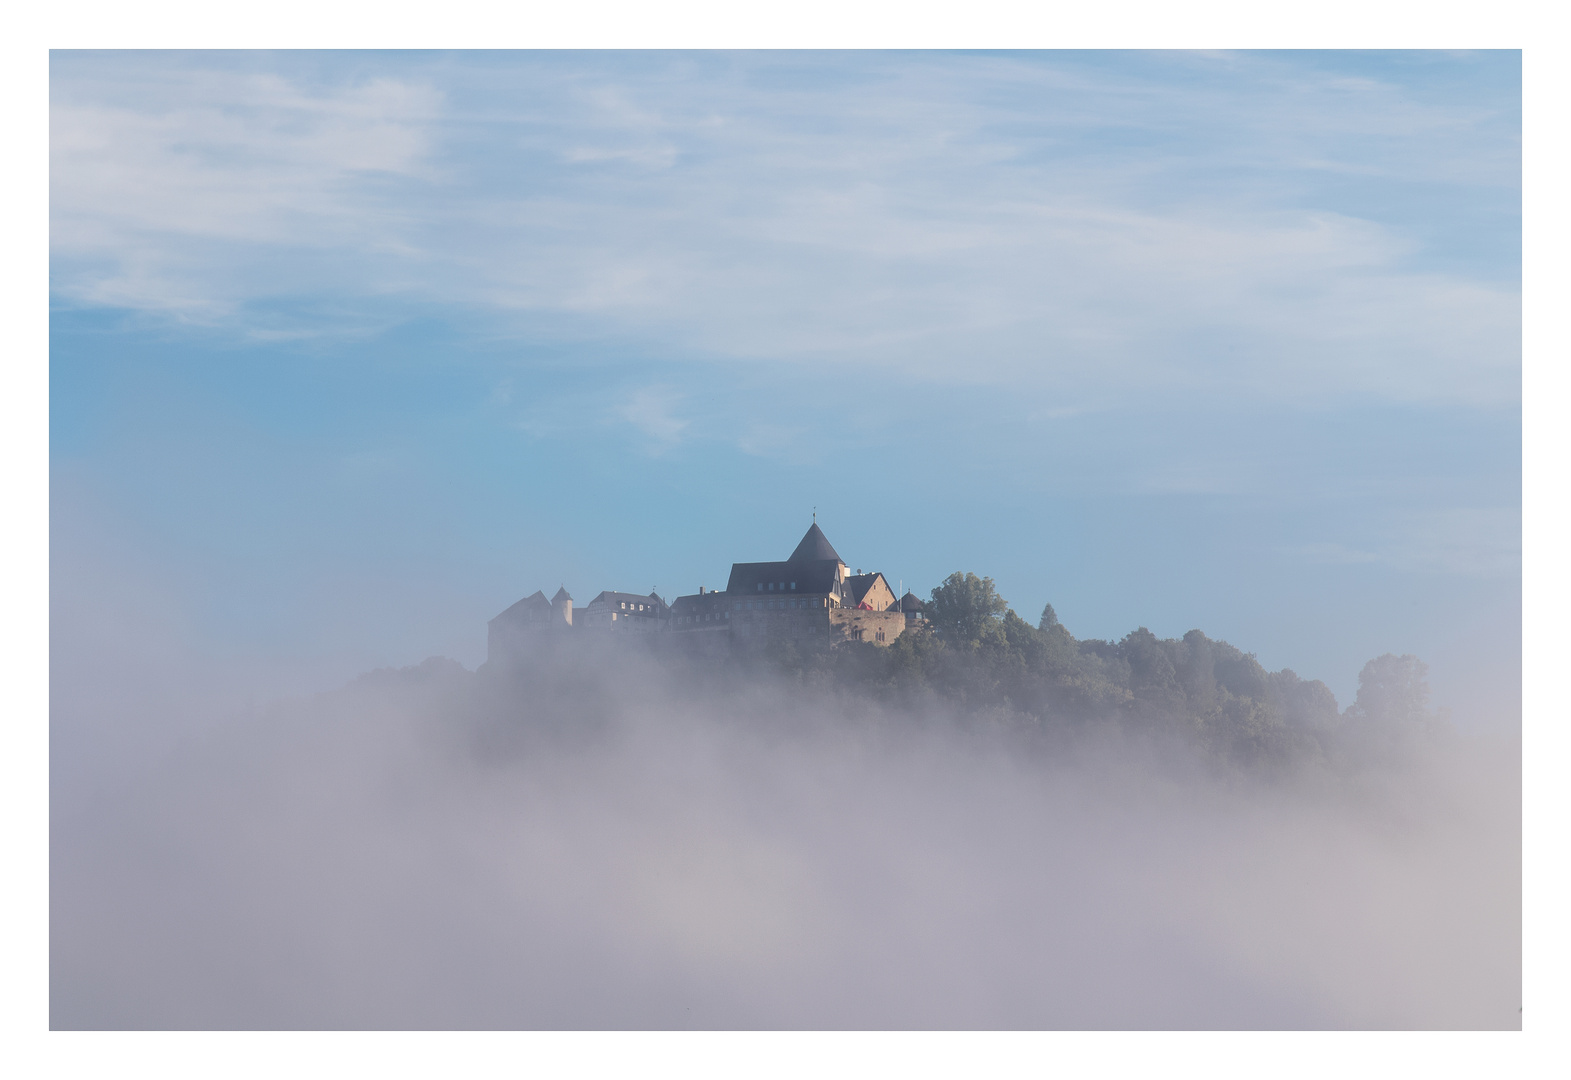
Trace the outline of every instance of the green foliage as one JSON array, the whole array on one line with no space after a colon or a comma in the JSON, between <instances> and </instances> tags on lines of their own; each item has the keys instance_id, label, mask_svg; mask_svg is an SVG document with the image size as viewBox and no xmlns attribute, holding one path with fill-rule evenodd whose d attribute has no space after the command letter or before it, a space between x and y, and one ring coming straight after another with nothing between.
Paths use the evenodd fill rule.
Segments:
<instances>
[{"instance_id":1,"label":"green foliage","mask_svg":"<svg viewBox=\"0 0 1571 1080\"><path fill-rule=\"evenodd\" d=\"M1389 725L1426 725L1433 719L1428 709L1427 664L1412 655L1397 656L1388 653L1369 661L1359 675L1359 687L1354 705L1349 710L1349 717L1364 722Z\"/></svg>"},{"instance_id":2,"label":"green foliage","mask_svg":"<svg viewBox=\"0 0 1571 1080\"><path fill-rule=\"evenodd\" d=\"M978 578L974 573L951 573L942 584L933 589L927 615L937 632L954 645L975 647L985 639L991 640L997 636L996 624L1008 609L1006 601L997 595L992 578Z\"/></svg>"},{"instance_id":3,"label":"green foliage","mask_svg":"<svg viewBox=\"0 0 1571 1080\"><path fill-rule=\"evenodd\" d=\"M938 706L979 722L1004 722L1045 733L1103 727L1143 732L1196 747L1216 761L1247 769L1272 769L1303 762L1366 763L1399 751L1414 730L1434 731L1437 718L1427 708L1426 666L1412 656L1383 656L1365 665L1357 701L1344 717L1326 684L1302 679L1290 669L1267 672L1254 656L1193 629L1178 639L1162 639L1142 626L1118 641L1076 640L1047 604L1036 627L1019 617L997 593L992 579L957 572L932 591L928 623L917 623L884 648L867 642L783 641L769 645L761 657L775 672L831 693L868 693L884 703L913 707Z\"/></svg>"},{"instance_id":4,"label":"green foliage","mask_svg":"<svg viewBox=\"0 0 1571 1080\"><path fill-rule=\"evenodd\" d=\"M1046 603L1039 619L1038 629L1046 631L1059 625L1058 619L1051 603Z\"/></svg>"},{"instance_id":5,"label":"green foliage","mask_svg":"<svg viewBox=\"0 0 1571 1080\"><path fill-rule=\"evenodd\" d=\"M1428 709L1427 665L1412 655L1385 654L1368 662L1361 671L1356 699L1345 715L1345 723L1336 732L1330 749L1344 764L1365 765L1402 759L1418 747L1444 733L1447 727L1443 715Z\"/></svg>"},{"instance_id":6,"label":"green foliage","mask_svg":"<svg viewBox=\"0 0 1571 1080\"><path fill-rule=\"evenodd\" d=\"M1305 681L1289 669L1268 673L1253 656L1193 629L1179 639L1161 639L1142 626L1119 641L1075 640L1047 604L1036 627L1021 619L998 594L992 579L958 571L932 590L928 624L907 631L886 648L850 643L808 659L793 653L788 665L797 675L847 689L861 687L891 701L951 703L968 716L1013 717L1018 724L1047 730L1109 725L1179 739L1221 760L1241 767L1268 768L1297 761L1326 759L1347 726L1329 689L1320 681ZM1383 657L1366 667L1358 700L1347 719L1427 717L1423 665L1412 657Z\"/></svg>"}]
</instances>

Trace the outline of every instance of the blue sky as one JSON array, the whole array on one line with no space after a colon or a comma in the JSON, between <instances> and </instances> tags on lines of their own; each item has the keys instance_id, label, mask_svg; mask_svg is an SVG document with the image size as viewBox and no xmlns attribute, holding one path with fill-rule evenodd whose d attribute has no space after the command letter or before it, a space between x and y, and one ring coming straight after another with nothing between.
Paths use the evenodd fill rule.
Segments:
<instances>
[{"instance_id":1,"label":"blue sky","mask_svg":"<svg viewBox=\"0 0 1571 1080\"><path fill-rule=\"evenodd\" d=\"M924 592L953 569L989 574L1028 619L1049 600L1080 637L1201 629L1328 684L1347 705L1362 661L1387 650L1426 657L1439 698L1470 714L1518 693L1521 640L1521 72L1518 54L959 54L842 52L826 54L244 54L54 53L51 64L51 546L55 642L148 624L166 652L310 672L302 686L443 652L472 665L484 657L484 620L523 594L563 583L583 601L604 587L677 594L722 584L730 562L786 555L814 511L844 557Z\"/></svg>"}]
</instances>

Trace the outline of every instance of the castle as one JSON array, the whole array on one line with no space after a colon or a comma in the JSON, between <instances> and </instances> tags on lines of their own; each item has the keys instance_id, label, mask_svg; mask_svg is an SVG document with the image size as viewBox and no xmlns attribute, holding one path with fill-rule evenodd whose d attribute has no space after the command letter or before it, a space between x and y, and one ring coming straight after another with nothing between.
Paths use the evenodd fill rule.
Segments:
<instances>
[{"instance_id":1,"label":"castle","mask_svg":"<svg viewBox=\"0 0 1571 1080\"><path fill-rule=\"evenodd\" d=\"M488 652L492 660L510 655L536 641L541 631L587 631L614 633L665 633L714 642L760 644L773 639L805 639L832 642L850 641L887 645L924 619L922 602L909 591L898 599L881 572L852 574L815 521L786 561L733 563L726 589L679 596L669 605L654 592L645 595L603 590L579 613L564 586L549 601L540 590L509 607L488 623Z\"/></svg>"}]
</instances>

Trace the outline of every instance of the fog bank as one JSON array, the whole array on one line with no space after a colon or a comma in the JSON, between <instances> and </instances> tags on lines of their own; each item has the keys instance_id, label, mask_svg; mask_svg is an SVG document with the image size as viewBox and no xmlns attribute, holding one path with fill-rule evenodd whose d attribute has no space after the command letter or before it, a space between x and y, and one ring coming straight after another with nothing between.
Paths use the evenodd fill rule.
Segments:
<instances>
[{"instance_id":1,"label":"fog bank","mask_svg":"<svg viewBox=\"0 0 1571 1080\"><path fill-rule=\"evenodd\" d=\"M366 677L337 693L282 704L110 785L56 784L52 841L52 1027L761 1028L1519 1027L1521 949L1519 756L1514 745L1460 737L1424 748L1402 764L1265 779L1219 775L1177 748L1113 734L1047 744L975 715L901 712L872 700L751 676L698 684L628 654L606 669L567 662L513 681L444 661Z\"/></svg>"}]
</instances>

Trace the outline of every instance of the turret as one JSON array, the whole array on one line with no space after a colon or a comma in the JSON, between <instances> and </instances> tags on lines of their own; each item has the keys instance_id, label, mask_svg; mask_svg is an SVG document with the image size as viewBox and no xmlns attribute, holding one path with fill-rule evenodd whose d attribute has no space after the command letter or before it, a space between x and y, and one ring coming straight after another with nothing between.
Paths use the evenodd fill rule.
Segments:
<instances>
[{"instance_id":1,"label":"turret","mask_svg":"<svg viewBox=\"0 0 1571 1080\"><path fill-rule=\"evenodd\" d=\"M560 628L571 627L573 623L573 601L563 585L552 599L552 625Z\"/></svg>"}]
</instances>

